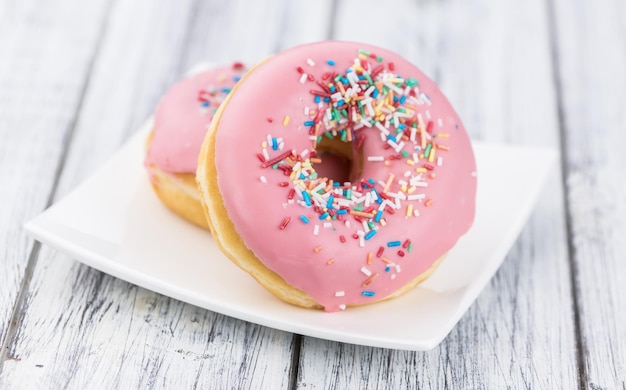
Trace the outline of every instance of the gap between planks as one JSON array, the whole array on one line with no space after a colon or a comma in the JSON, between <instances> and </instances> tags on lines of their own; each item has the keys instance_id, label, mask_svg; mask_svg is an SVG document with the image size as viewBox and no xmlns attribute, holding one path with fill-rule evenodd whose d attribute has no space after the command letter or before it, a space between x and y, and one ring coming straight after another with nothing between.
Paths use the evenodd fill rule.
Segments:
<instances>
[{"instance_id":1,"label":"gap between planks","mask_svg":"<svg viewBox=\"0 0 626 390\"><path fill-rule=\"evenodd\" d=\"M579 390L585 389L588 378L586 367L584 363L584 351L582 337L581 317L577 285L578 285L578 268L575 259L576 249L573 242L573 236L571 206L568 195L567 186L567 179L569 172L568 164L567 131L564 114L562 81L559 74L560 66L560 59L558 50L559 40L556 23L555 7L554 0L546 0L548 23L548 32L551 58L552 74L555 92L559 133L561 180L563 191L564 216L567 241L566 246L568 260L570 283L570 293L572 298L576 353L576 365Z\"/></svg>"}]
</instances>

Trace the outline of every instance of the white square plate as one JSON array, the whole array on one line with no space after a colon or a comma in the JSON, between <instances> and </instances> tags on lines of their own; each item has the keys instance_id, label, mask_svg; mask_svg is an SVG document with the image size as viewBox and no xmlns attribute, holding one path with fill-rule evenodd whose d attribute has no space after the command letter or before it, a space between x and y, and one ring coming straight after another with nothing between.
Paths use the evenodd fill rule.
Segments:
<instances>
[{"instance_id":1,"label":"white square plate","mask_svg":"<svg viewBox=\"0 0 626 390\"><path fill-rule=\"evenodd\" d=\"M476 143L475 148L479 173L476 220L472 228L458 243L431 278L407 294L389 301L334 313L303 309L284 303L271 295L222 255L210 234L183 221L161 205L153 193L143 166L143 143L150 125L148 124L97 172L63 199L26 224L25 229L38 240L77 259L87 265L127 281L191 304L240 319L282 330L320 338L362 345L411 350L430 350L442 341L476 298L502 262L531 212L545 179L554 166L556 153L551 150L514 147Z\"/></svg>"}]
</instances>

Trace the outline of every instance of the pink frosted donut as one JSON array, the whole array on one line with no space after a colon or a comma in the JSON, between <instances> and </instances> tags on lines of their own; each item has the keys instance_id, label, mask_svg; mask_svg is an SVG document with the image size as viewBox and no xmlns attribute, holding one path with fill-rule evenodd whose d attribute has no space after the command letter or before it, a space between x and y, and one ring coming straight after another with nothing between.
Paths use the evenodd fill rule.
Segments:
<instances>
[{"instance_id":1,"label":"pink frosted donut","mask_svg":"<svg viewBox=\"0 0 626 390\"><path fill-rule=\"evenodd\" d=\"M416 67L395 53L366 44L330 41L298 46L276 55L249 70L217 113L200 155L198 177L202 198L211 221L213 235L228 257L254 277L271 292L290 303L333 311L378 301L403 293L426 278L472 223L475 209L476 167L470 141L458 116L437 86ZM341 172L341 163L347 160L349 167Z\"/></svg>"},{"instance_id":2,"label":"pink frosted donut","mask_svg":"<svg viewBox=\"0 0 626 390\"><path fill-rule=\"evenodd\" d=\"M171 87L162 98L154 114L154 126L148 140L145 162L153 188L161 201L176 213L201 227L208 228L205 216L201 206L195 180L195 175L200 148L214 114L219 106L244 72L243 64L236 63L230 66L217 67L199 72L184 78Z\"/></svg>"}]
</instances>

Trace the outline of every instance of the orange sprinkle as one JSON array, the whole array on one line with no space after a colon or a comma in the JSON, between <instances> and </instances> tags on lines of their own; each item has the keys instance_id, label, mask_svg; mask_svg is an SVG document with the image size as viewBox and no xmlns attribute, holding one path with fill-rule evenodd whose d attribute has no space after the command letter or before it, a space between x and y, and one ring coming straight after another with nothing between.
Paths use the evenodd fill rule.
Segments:
<instances>
[{"instance_id":1,"label":"orange sprinkle","mask_svg":"<svg viewBox=\"0 0 626 390\"><path fill-rule=\"evenodd\" d=\"M431 173L429 176L429 178L434 179L435 179L436 175L435 173Z\"/></svg>"},{"instance_id":2,"label":"orange sprinkle","mask_svg":"<svg viewBox=\"0 0 626 390\"><path fill-rule=\"evenodd\" d=\"M313 250L315 253L319 253L322 249L322 246L317 246L316 247L315 246Z\"/></svg>"},{"instance_id":3,"label":"orange sprinkle","mask_svg":"<svg viewBox=\"0 0 626 390\"><path fill-rule=\"evenodd\" d=\"M445 151L449 151L449 147L445 145L437 144L437 149L443 150Z\"/></svg>"},{"instance_id":4,"label":"orange sprinkle","mask_svg":"<svg viewBox=\"0 0 626 390\"><path fill-rule=\"evenodd\" d=\"M379 276L379 272L372 274L368 279L363 282L362 286L368 286L373 280Z\"/></svg>"},{"instance_id":5,"label":"orange sprinkle","mask_svg":"<svg viewBox=\"0 0 626 390\"><path fill-rule=\"evenodd\" d=\"M313 163L320 163L323 161L319 158L315 157L314 158L310 158L310 162Z\"/></svg>"},{"instance_id":6,"label":"orange sprinkle","mask_svg":"<svg viewBox=\"0 0 626 390\"><path fill-rule=\"evenodd\" d=\"M329 265L333 264L335 260L332 258L330 259L328 259L326 263Z\"/></svg>"},{"instance_id":7,"label":"orange sprinkle","mask_svg":"<svg viewBox=\"0 0 626 390\"><path fill-rule=\"evenodd\" d=\"M372 254L370 251L367 256L367 264L372 264Z\"/></svg>"},{"instance_id":8,"label":"orange sprinkle","mask_svg":"<svg viewBox=\"0 0 626 390\"><path fill-rule=\"evenodd\" d=\"M381 261L382 261L387 264L390 264L391 262L390 260L384 257L381 257Z\"/></svg>"},{"instance_id":9,"label":"orange sprinkle","mask_svg":"<svg viewBox=\"0 0 626 390\"><path fill-rule=\"evenodd\" d=\"M367 218L373 218L375 215L372 213L367 213L354 210L350 210L349 214Z\"/></svg>"},{"instance_id":10,"label":"orange sprinkle","mask_svg":"<svg viewBox=\"0 0 626 390\"><path fill-rule=\"evenodd\" d=\"M426 199L425 206L427 206L428 207L432 205L433 201L432 199L428 199L427 201Z\"/></svg>"}]
</instances>

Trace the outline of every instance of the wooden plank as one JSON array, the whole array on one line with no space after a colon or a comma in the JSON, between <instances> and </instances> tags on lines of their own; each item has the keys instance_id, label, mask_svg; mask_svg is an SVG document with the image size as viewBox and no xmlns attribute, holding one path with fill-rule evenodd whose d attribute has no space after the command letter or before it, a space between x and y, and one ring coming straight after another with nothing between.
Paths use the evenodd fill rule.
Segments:
<instances>
[{"instance_id":1,"label":"wooden plank","mask_svg":"<svg viewBox=\"0 0 626 390\"><path fill-rule=\"evenodd\" d=\"M580 345L583 386L590 388L626 388L626 294L624 290L626 275L623 270L626 247L623 242L626 235L626 156L623 151L626 141L624 130L626 126L626 79L623 72L626 67L626 9L623 2L615 1L587 2L551 1L555 27L557 70L559 76L566 177L570 222L570 229L578 313L577 320L580 325Z\"/></svg>"},{"instance_id":2,"label":"wooden plank","mask_svg":"<svg viewBox=\"0 0 626 390\"><path fill-rule=\"evenodd\" d=\"M371 388L573 388L577 386L575 335L572 322L572 302L565 229L563 195L560 173L556 167L532 217L498 273L448 337L435 350L423 353L360 347L308 338L303 339L297 384L303 388ZM475 0L442 2L403 2L394 6L398 11L390 24L378 29L360 28L355 25L365 20L379 20L376 15L380 12L374 1L344 1L339 4L335 38L371 42L402 53L432 76L451 100L475 139L559 148L559 138L556 99L553 84L546 8L542 1L518 2L491 2Z\"/></svg>"},{"instance_id":3,"label":"wooden plank","mask_svg":"<svg viewBox=\"0 0 626 390\"><path fill-rule=\"evenodd\" d=\"M218 388L230 387L285 388L291 383L292 335L218 315L130 285L76 263L66 257L44 247L26 295L27 306L10 349L11 361L6 363L0 382L0 386L20 383L49 384L53 387L87 388L95 386L109 388L179 387ZM116 3L90 83L55 200L63 195L113 153L137 126L149 115L163 91L193 63L205 60L224 63L237 59L251 60L270 54L281 45L281 28L260 17L264 12L269 16L285 4L255 2L250 10L242 13L243 2L231 2L217 10L214 3L170 1L155 7L151 1ZM248 31L259 31L251 41ZM316 39L310 33L301 39Z\"/></svg>"},{"instance_id":4,"label":"wooden plank","mask_svg":"<svg viewBox=\"0 0 626 390\"><path fill-rule=\"evenodd\" d=\"M0 2L0 140L0 287L0 367L2 366L7 335L12 315L28 269L29 257L33 249L33 241L22 233L22 224L45 208L56 179L56 171L66 148L66 138L71 131L95 49L104 16L105 1L96 1L85 4L61 0L54 3L31 1Z\"/></svg>"}]
</instances>

